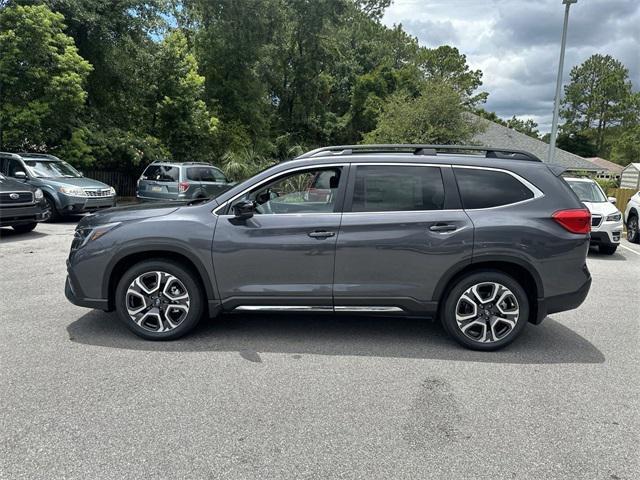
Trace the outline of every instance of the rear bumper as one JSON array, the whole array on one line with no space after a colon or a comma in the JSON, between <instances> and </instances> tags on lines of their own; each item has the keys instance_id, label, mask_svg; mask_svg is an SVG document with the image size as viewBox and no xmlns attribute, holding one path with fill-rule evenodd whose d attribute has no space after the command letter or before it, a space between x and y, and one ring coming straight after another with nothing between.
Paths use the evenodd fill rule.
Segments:
<instances>
[{"instance_id":1,"label":"rear bumper","mask_svg":"<svg viewBox=\"0 0 640 480\"><path fill-rule=\"evenodd\" d=\"M536 317L531 323L540 324L547 315L560 312L574 309L580 306L586 298L590 289L592 281L590 276L585 283L576 291L560 295L539 299Z\"/></svg>"},{"instance_id":2,"label":"rear bumper","mask_svg":"<svg viewBox=\"0 0 640 480\"><path fill-rule=\"evenodd\" d=\"M21 207L4 207L0 208L0 226L11 226L44 221L48 219L50 212L42 208L37 204L34 205Z\"/></svg>"}]
</instances>

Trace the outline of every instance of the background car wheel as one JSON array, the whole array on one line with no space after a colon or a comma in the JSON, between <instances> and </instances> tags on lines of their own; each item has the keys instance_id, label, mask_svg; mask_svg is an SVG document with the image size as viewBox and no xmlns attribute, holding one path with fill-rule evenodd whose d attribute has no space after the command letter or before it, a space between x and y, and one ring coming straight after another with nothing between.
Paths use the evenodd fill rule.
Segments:
<instances>
[{"instance_id":1,"label":"background car wheel","mask_svg":"<svg viewBox=\"0 0 640 480\"><path fill-rule=\"evenodd\" d=\"M53 199L47 195L45 195L46 208L50 213L49 218L45 221L50 222L54 222L60 219L62 217L61 216L57 210Z\"/></svg>"},{"instance_id":2,"label":"background car wheel","mask_svg":"<svg viewBox=\"0 0 640 480\"><path fill-rule=\"evenodd\" d=\"M183 336L194 328L202 316L205 298L196 276L191 270L175 262L161 259L143 261L130 268L120 279L115 292L115 305L118 316L131 331L148 340L171 340Z\"/></svg>"},{"instance_id":3,"label":"background car wheel","mask_svg":"<svg viewBox=\"0 0 640 480\"><path fill-rule=\"evenodd\" d=\"M640 234L638 217L634 215L630 216L627 222L627 241L634 243L640 243Z\"/></svg>"},{"instance_id":4,"label":"background car wheel","mask_svg":"<svg viewBox=\"0 0 640 480\"><path fill-rule=\"evenodd\" d=\"M497 350L512 342L524 329L529 318L529 302L525 291L515 279L499 271L485 270L467 275L458 281L449 292L441 312L441 320L446 331L460 344L470 349L486 351Z\"/></svg>"},{"instance_id":5,"label":"background car wheel","mask_svg":"<svg viewBox=\"0 0 640 480\"><path fill-rule=\"evenodd\" d=\"M33 223L14 225L12 228L17 232L22 233L26 233L31 231L34 230L38 223L34 222Z\"/></svg>"},{"instance_id":6,"label":"background car wheel","mask_svg":"<svg viewBox=\"0 0 640 480\"><path fill-rule=\"evenodd\" d=\"M615 253L617 249L617 245L600 245L599 248L599 252L602 254L611 255Z\"/></svg>"}]
</instances>

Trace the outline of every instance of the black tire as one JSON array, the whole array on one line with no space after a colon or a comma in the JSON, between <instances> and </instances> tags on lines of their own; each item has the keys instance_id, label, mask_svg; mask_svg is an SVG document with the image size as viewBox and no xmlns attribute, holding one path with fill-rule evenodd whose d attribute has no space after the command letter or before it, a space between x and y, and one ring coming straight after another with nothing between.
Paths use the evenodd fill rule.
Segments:
<instances>
[{"instance_id":1,"label":"black tire","mask_svg":"<svg viewBox=\"0 0 640 480\"><path fill-rule=\"evenodd\" d=\"M634 243L640 243L640 230L638 216L636 215L630 215L627 221L627 241Z\"/></svg>"},{"instance_id":2,"label":"black tire","mask_svg":"<svg viewBox=\"0 0 640 480\"><path fill-rule=\"evenodd\" d=\"M206 299L199 281L197 275L188 268L174 261L159 259L152 259L143 261L132 266L119 280L115 293L115 308L119 319L132 331L139 336L148 340L174 340L188 333L194 329L203 315ZM137 323L132 319L127 310L127 291L134 280L144 273L157 271L166 273L177 278L187 290L190 304L186 316L171 330L160 332L151 331Z\"/></svg>"},{"instance_id":3,"label":"black tire","mask_svg":"<svg viewBox=\"0 0 640 480\"><path fill-rule=\"evenodd\" d=\"M612 255L616 252L618 245L616 244L601 244L603 245L599 245L599 252L602 254L608 255Z\"/></svg>"},{"instance_id":4,"label":"black tire","mask_svg":"<svg viewBox=\"0 0 640 480\"><path fill-rule=\"evenodd\" d=\"M33 223L15 225L12 227L16 232L21 233L27 233L32 231L36 228L37 224L36 222L31 222Z\"/></svg>"},{"instance_id":5,"label":"black tire","mask_svg":"<svg viewBox=\"0 0 640 480\"><path fill-rule=\"evenodd\" d=\"M49 218L45 221L50 222L54 222L60 219L62 217L61 216L56 207L54 201L50 196L46 195L45 196L46 208L48 209L50 213Z\"/></svg>"},{"instance_id":6,"label":"black tire","mask_svg":"<svg viewBox=\"0 0 640 480\"><path fill-rule=\"evenodd\" d=\"M493 351L504 347L516 339L521 333L528 322L530 311L528 297L522 286L512 277L499 271L493 270L484 270L471 273L459 279L449 291L440 312L440 316L443 326L451 337L466 348L482 351ZM483 342L472 339L463 332L456 319L456 310L458 306L458 301L462 296L464 292L476 285L491 282L501 285L510 291L516 300L519 311L515 324L508 332L495 341Z\"/></svg>"}]
</instances>

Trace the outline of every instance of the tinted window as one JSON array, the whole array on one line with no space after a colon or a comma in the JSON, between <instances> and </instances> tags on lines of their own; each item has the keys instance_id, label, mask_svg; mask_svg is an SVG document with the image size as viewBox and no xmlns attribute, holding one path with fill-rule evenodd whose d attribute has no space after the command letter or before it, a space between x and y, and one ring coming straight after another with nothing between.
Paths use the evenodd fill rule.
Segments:
<instances>
[{"instance_id":1,"label":"tinted window","mask_svg":"<svg viewBox=\"0 0 640 480\"><path fill-rule=\"evenodd\" d=\"M179 179L179 168L171 166L163 165L150 165L146 170L143 175L146 179L164 182L177 182Z\"/></svg>"},{"instance_id":2,"label":"tinted window","mask_svg":"<svg viewBox=\"0 0 640 480\"><path fill-rule=\"evenodd\" d=\"M200 181L200 169L201 168L197 167L186 168L186 175L188 180L196 181Z\"/></svg>"},{"instance_id":3,"label":"tinted window","mask_svg":"<svg viewBox=\"0 0 640 480\"><path fill-rule=\"evenodd\" d=\"M226 178L222 172L214 168L205 167L201 167L200 171L201 177L201 181L208 182L226 182Z\"/></svg>"},{"instance_id":4,"label":"tinted window","mask_svg":"<svg viewBox=\"0 0 640 480\"><path fill-rule=\"evenodd\" d=\"M486 208L510 204L533 198L533 192L518 180L511 175L503 172L477 169L454 168L455 174L462 199L464 209L469 209Z\"/></svg>"},{"instance_id":5,"label":"tinted window","mask_svg":"<svg viewBox=\"0 0 640 480\"><path fill-rule=\"evenodd\" d=\"M353 212L380 211L397 211L438 210L443 208L444 202L444 188L440 168L436 167L404 166L357 166L355 185L352 208Z\"/></svg>"}]
</instances>

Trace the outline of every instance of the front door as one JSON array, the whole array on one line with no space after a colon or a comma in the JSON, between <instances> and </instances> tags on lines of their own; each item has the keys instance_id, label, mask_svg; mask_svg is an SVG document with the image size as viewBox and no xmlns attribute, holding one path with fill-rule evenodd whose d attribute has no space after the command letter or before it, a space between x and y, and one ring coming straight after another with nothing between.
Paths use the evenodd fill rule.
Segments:
<instances>
[{"instance_id":1,"label":"front door","mask_svg":"<svg viewBox=\"0 0 640 480\"><path fill-rule=\"evenodd\" d=\"M332 288L336 240L340 223L343 192L346 179L346 166L305 169L280 175L234 200L228 210L219 216L215 231L212 256L220 294L225 309L266 310L271 309L332 311ZM330 172L330 192L321 198L309 194L318 173ZM233 215L233 204L243 200L252 200L256 207L254 216L242 221Z\"/></svg>"},{"instance_id":2,"label":"front door","mask_svg":"<svg viewBox=\"0 0 640 480\"><path fill-rule=\"evenodd\" d=\"M473 242L473 226L469 218L461 208L450 167L392 164L352 165L351 179L337 244L334 293L335 311L403 311L409 313L432 313L434 293L439 282L453 266L471 261ZM454 188L445 190L445 184Z\"/></svg>"}]
</instances>

